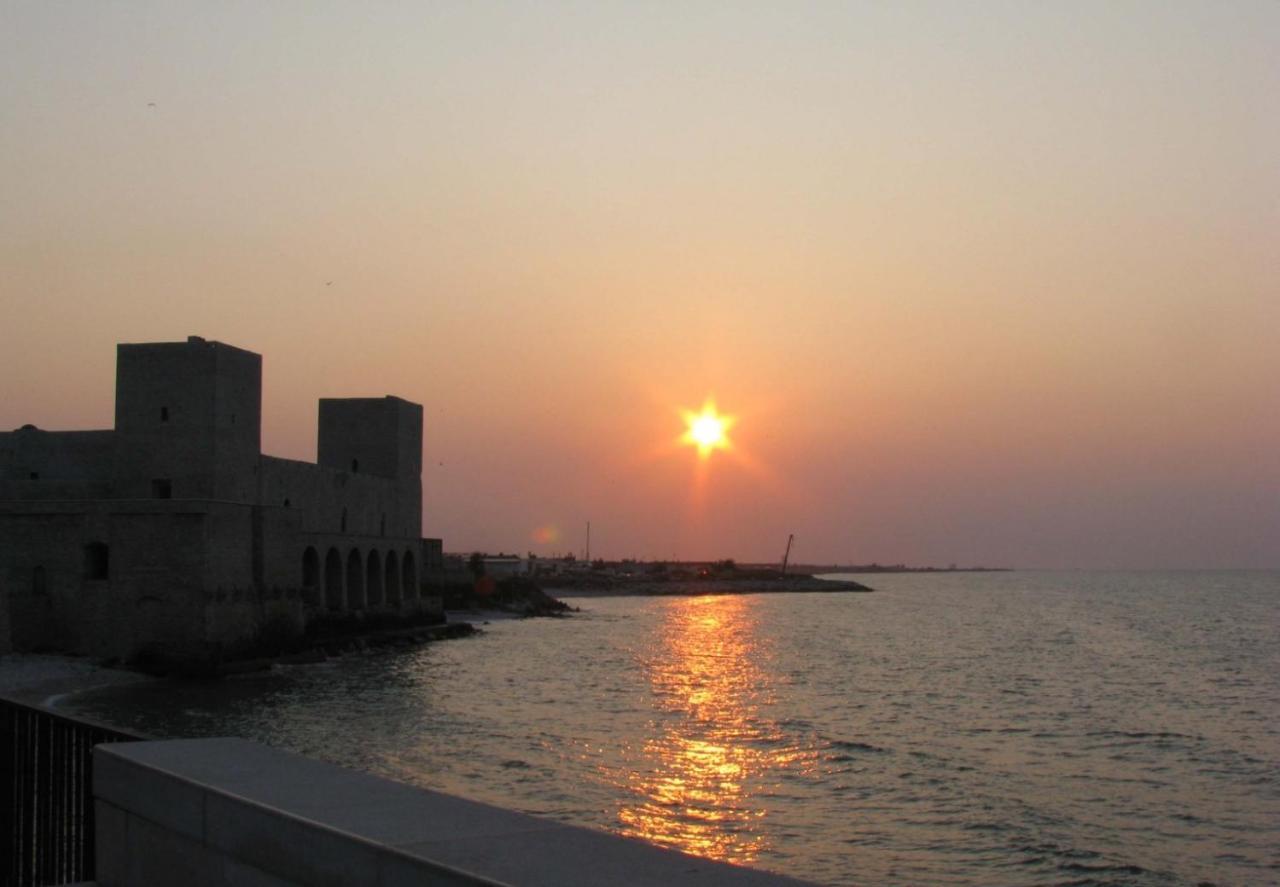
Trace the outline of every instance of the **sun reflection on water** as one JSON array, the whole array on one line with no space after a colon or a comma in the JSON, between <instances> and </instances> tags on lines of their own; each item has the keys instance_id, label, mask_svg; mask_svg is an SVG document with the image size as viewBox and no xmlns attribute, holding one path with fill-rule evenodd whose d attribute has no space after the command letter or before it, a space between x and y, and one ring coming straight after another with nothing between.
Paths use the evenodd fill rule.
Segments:
<instances>
[{"instance_id":1,"label":"sun reflection on water","mask_svg":"<svg viewBox=\"0 0 1280 887\"><path fill-rule=\"evenodd\" d=\"M667 608L661 644L641 665L647 674L656 709L649 737L632 757L630 768L612 775L627 791L629 799L618 812L621 832L695 854L740 863L751 862L769 847L761 822L766 815L765 793L776 789L782 776L808 774L815 765L814 752L794 745L767 714L779 686L768 666L773 654L753 608L740 596L714 596L674 599Z\"/></svg>"}]
</instances>

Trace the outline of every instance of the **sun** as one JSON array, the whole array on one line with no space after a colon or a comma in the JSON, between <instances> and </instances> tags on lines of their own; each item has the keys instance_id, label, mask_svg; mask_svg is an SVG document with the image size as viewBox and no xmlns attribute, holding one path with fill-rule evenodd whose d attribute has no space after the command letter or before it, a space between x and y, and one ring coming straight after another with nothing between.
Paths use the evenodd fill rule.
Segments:
<instances>
[{"instance_id":1,"label":"sun","mask_svg":"<svg viewBox=\"0 0 1280 887\"><path fill-rule=\"evenodd\" d=\"M688 428L680 441L696 447L701 458L708 458L713 451L719 449L729 449L730 443L727 434L728 429L734 424L735 418L718 413L712 400L708 399L704 404L699 414L689 411L682 411L682 416Z\"/></svg>"}]
</instances>

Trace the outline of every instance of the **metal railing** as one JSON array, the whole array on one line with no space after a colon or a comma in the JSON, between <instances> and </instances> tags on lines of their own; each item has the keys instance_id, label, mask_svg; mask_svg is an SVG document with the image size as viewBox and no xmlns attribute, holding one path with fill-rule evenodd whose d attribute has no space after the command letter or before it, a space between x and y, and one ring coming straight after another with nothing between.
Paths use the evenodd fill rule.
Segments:
<instances>
[{"instance_id":1,"label":"metal railing","mask_svg":"<svg viewBox=\"0 0 1280 887\"><path fill-rule=\"evenodd\" d=\"M94 877L94 807L92 793L92 746L107 742L134 741L146 738L0 696L0 887L40 887L90 880Z\"/></svg>"}]
</instances>

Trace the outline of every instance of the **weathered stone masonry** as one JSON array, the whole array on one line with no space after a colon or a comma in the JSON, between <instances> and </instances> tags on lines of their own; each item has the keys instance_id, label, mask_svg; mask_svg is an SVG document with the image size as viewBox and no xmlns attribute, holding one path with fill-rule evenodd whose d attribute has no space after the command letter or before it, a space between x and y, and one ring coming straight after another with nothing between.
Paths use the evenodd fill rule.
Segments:
<instances>
[{"instance_id":1,"label":"weathered stone masonry","mask_svg":"<svg viewBox=\"0 0 1280 887\"><path fill-rule=\"evenodd\" d=\"M253 636L268 620L284 620L298 630L318 614L382 610L415 612L431 605L421 594L421 577L440 556L439 540L421 540L422 407L396 397L320 400L316 465L261 454L261 356L224 344L191 336L186 342L118 345L114 431L48 432L29 426L0 434L0 649L54 649L126 659L148 652L181 657L213 657Z\"/></svg>"}]
</instances>

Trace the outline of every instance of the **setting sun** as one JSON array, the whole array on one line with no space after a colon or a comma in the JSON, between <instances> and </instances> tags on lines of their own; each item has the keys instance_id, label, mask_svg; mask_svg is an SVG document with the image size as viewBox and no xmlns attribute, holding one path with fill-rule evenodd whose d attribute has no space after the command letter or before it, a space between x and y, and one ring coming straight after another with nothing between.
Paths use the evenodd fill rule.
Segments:
<instances>
[{"instance_id":1,"label":"setting sun","mask_svg":"<svg viewBox=\"0 0 1280 887\"><path fill-rule=\"evenodd\" d=\"M694 413L690 411L683 411L682 415L687 425L687 429L681 440L685 443L696 447L701 458L707 458L715 449L726 449L730 446L726 431L735 423L733 417L718 414L714 404L709 398L704 404L700 413Z\"/></svg>"}]
</instances>

